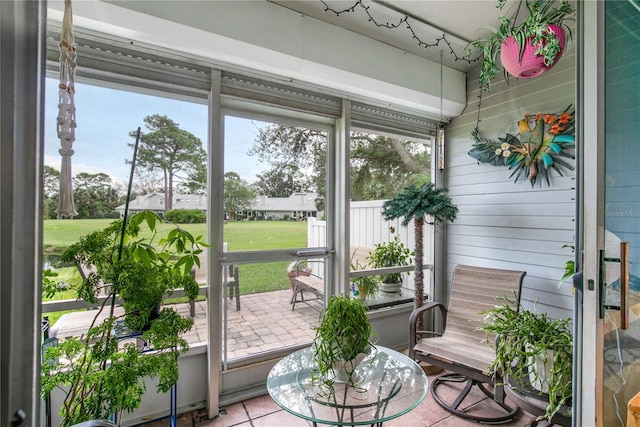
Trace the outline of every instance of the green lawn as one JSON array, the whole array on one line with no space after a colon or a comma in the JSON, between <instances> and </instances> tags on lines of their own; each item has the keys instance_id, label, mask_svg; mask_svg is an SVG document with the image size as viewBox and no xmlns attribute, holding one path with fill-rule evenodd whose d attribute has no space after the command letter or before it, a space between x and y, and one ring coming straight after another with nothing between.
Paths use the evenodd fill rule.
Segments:
<instances>
[{"instance_id":1,"label":"green lawn","mask_svg":"<svg viewBox=\"0 0 640 427\"><path fill-rule=\"evenodd\" d=\"M228 221L223 228L223 237L230 251L261 250L306 247L307 226L306 222L281 221ZM239 266L239 278L241 295L285 289L291 287L286 272L288 261L277 262L256 264L244 264ZM43 236L45 251L50 252L59 252L82 236L109 224L114 220L44 220ZM64 279L72 284L81 279L74 267L60 270L59 275L64 275ZM195 235L206 235L206 224L185 224L180 226ZM164 228L168 229L173 226L169 224L161 224Z\"/></svg>"},{"instance_id":2,"label":"green lawn","mask_svg":"<svg viewBox=\"0 0 640 427\"><path fill-rule=\"evenodd\" d=\"M306 222L282 221L229 221L224 226L224 240L228 243L230 251L275 249L306 246ZM82 219L64 220L44 220L44 246L47 251L60 252L80 237L110 224L114 220L106 219L98 219L94 220ZM195 235L206 235L206 224L182 224L181 227ZM161 224L159 230L167 230L174 226L170 224Z\"/></svg>"},{"instance_id":3,"label":"green lawn","mask_svg":"<svg viewBox=\"0 0 640 427\"><path fill-rule=\"evenodd\" d=\"M82 236L96 230L104 227L113 222L113 219L98 219L94 220L82 219L65 219L57 220L53 219L43 220L43 243L45 251L50 252L61 252L65 248Z\"/></svg>"}]
</instances>

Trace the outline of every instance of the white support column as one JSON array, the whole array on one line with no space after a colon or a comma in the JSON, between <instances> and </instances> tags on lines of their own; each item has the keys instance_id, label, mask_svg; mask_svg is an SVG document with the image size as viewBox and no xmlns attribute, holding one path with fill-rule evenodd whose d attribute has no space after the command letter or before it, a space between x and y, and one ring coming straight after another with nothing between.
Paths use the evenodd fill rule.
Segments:
<instances>
[{"instance_id":1,"label":"white support column","mask_svg":"<svg viewBox=\"0 0 640 427\"><path fill-rule=\"evenodd\" d=\"M447 243L446 238L447 221L440 221L434 226L433 259L433 269L431 273L433 281L433 300L439 302L448 303L447 269L446 255L448 252L446 246ZM432 147L431 170L432 181L437 188L446 186L447 167L446 164L446 141L443 137L441 144L441 132L445 131L439 127ZM444 156L444 168L440 170L439 165L440 155Z\"/></svg>"},{"instance_id":2,"label":"white support column","mask_svg":"<svg viewBox=\"0 0 640 427\"><path fill-rule=\"evenodd\" d=\"M580 3L579 30L580 56L582 60L577 64L582 77L579 81L582 86L579 91L578 126L579 152L577 157L581 163L581 193L584 216L582 228L584 253L583 275L584 289L582 296L582 347L576 349L581 365L580 389L577 394L582 398L578 401L573 425L603 425L603 321L598 318L599 308L599 250L604 248L604 119L604 2L586 2ZM576 419L580 420L580 424L575 424Z\"/></svg>"},{"instance_id":3,"label":"white support column","mask_svg":"<svg viewBox=\"0 0 640 427\"><path fill-rule=\"evenodd\" d=\"M219 411L219 396L221 388L221 342L222 332L221 275L220 259L223 247L224 201L223 183L224 179L224 119L221 103L221 71L212 69L211 74L211 91L209 97L209 105L208 176L207 241L210 245L207 262L208 267L207 276L208 289L207 306L208 379L207 410L210 418L217 416Z\"/></svg>"},{"instance_id":4,"label":"white support column","mask_svg":"<svg viewBox=\"0 0 640 427\"><path fill-rule=\"evenodd\" d=\"M0 4L0 108L1 115L0 136L0 276L0 385L0 426L11 425L36 426L40 424L40 299L42 226L42 192L43 112L45 13L44 2L3 0Z\"/></svg>"},{"instance_id":5,"label":"white support column","mask_svg":"<svg viewBox=\"0 0 640 427\"><path fill-rule=\"evenodd\" d=\"M327 163L329 181L327 190L327 194L334 194L333 200L334 204L331 209L333 217L328 226L332 246L340 256L334 257L334 271L336 275L334 279L334 293L345 293L349 291L349 285L350 215L350 142L351 102L343 99L342 108L342 116L337 121L335 133L335 144L332 155L330 149L330 157L335 161Z\"/></svg>"}]
</instances>

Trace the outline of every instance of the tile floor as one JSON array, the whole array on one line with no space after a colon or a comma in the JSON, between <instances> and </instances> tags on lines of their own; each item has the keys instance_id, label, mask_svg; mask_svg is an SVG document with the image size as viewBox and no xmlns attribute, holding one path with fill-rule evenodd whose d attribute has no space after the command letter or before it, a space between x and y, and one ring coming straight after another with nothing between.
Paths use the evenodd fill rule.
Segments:
<instances>
[{"instance_id":1,"label":"tile floor","mask_svg":"<svg viewBox=\"0 0 640 427\"><path fill-rule=\"evenodd\" d=\"M311 427L312 423L294 416L280 408L268 395L264 395L237 403L221 408L220 415L213 419L207 419L203 410L190 412L179 416L177 426L182 427L192 426L197 427ZM385 422L384 427L465 427L482 425L453 415L441 408L435 401L429 392L423 402L412 411L398 418ZM496 413L496 406L478 390L471 392L463 404L465 408L473 406L475 415ZM534 417L529 413L523 411L513 420L499 426L512 427L520 427L529 426ZM144 427L160 427L169 426L168 419L148 424ZM439 391L446 399L449 391L439 387ZM429 375L430 384L433 378L438 375Z\"/></svg>"}]
</instances>

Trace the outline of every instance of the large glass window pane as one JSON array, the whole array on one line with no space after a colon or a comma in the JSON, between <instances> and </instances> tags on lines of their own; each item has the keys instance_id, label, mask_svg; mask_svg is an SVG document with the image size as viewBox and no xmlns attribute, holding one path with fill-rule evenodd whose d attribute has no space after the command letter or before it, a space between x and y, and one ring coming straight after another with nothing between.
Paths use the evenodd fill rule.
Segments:
<instances>
[{"instance_id":1,"label":"large glass window pane","mask_svg":"<svg viewBox=\"0 0 640 427\"><path fill-rule=\"evenodd\" d=\"M384 201L392 198L408 185L431 182L431 141L411 139L390 134L382 134L362 129L354 129L351 135L350 150L351 204L350 243L352 271L391 267L405 267L410 270L413 265L413 256L407 254L415 249L415 234L412 221L408 226L401 225L401 220L384 220L381 213ZM414 287L412 272L402 272L375 276L380 284L380 289L367 297L365 301L371 308L410 301L413 297ZM425 249L424 264L432 264L432 227L426 226L424 240ZM430 290L430 275L428 270L425 275L425 289ZM376 256L376 248L390 248ZM388 286L386 282L396 283Z\"/></svg>"},{"instance_id":2,"label":"large glass window pane","mask_svg":"<svg viewBox=\"0 0 640 427\"><path fill-rule=\"evenodd\" d=\"M640 126L638 119L640 112L640 54L637 49L636 37L640 32L640 12L637 2L605 2L605 76L604 80L605 98L605 199L604 223L605 229L605 257L609 260L604 267L606 306L603 334L603 353L599 356L603 361L603 378L602 401L604 425L633 425L637 415L634 405L639 386L640 370L640 322L637 315L640 304L640 182L638 178L640 171L637 153L637 145ZM628 325L624 325L621 313L626 290L626 312Z\"/></svg>"},{"instance_id":3,"label":"large glass window pane","mask_svg":"<svg viewBox=\"0 0 640 427\"><path fill-rule=\"evenodd\" d=\"M317 325L318 315L324 304L322 287L316 288L318 295L306 290L298 297L298 302L293 307L292 298L296 277L288 278L287 271L288 261L273 262L230 265L223 268L224 299L223 360L231 362L238 359L262 354L287 347L297 346L311 341L314 334L312 327ZM232 287L237 282L238 288Z\"/></svg>"},{"instance_id":4,"label":"large glass window pane","mask_svg":"<svg viewBox=\"0 0 640 427\"><path fill-rule=\"evenodd\" d=\"M315 225L317 219L323 217L326 186L325 164L327 152L327 131L301 126L225 116L225 145L223 249L232 254L237 265L225 263L222 273L231 276L237 272L231 283L238 284L236 289L223 276L224 291L223 362L233 362L238 359L258 357L263 353L310 342L313 335L312 327L316 324L319 312L324 304L325 287L324 278L324 263L293 255L297 251L310 247L325 247L327 228L318 229ZM255 250L261 252L260 262L256 262ZM307 284L297 283L299 279ZM309 278L316 279L312 284Z\"/></svg>"},{"instance_id":5,"label":"large glass window pane","mask_svg":"<svg viewBox=\"0 0 640 427\"><path fill-rule=\"evenodd\" d=\"M59 275L51 279L60 283L60 290L53 295L44 295L43 314L49 318L49 334L63 338L86 333L96 310L86 310L76 299L76 290L82 279L80 269L74 264L61 265L57 262L62 251L82 236L103 228L124 215L124 206L133 157L136 130L139 126L143 135L160 134L179 129L177 140L173 146L174 154L181 149L184 155L180 163L164 163L171 157L168 150L150 153L149 146L145 157L143 144L138 154L129 209L130 214L149 208L164 217L170 210L187 209L196 211L202 223L183 224L184 216L173 220L195 235L206 236L206 175L207 105L171 99L147 93L141 93L139 89L117 89L89 84L75 83L76 129L71 160L74 201L77 214L73 219L56 219L60 188L61 144L57 134L58 98L58 81L47 78L45 103L44 214L43 232L45 269L53 269ZM195 302L197 324L187 336L190 346L206 340L206 333L197 334L197 330L206 331L205 303ZM192 316L191 306L183 299L165 299L164 304L187 316ZM81 266L86 276L93 266ZM194 162L192 156L197 152L202 162ZM52 306L53 301L70 300L66 303ZM165 196L173 194L169 203ZM168 231L169 225L161 227Z\"/></svg>"},{"instance_id":6,"label":"large glass window pane","mask_svg":"<svg viewBox=\"0 0 640 427\"><path fill-rule=\"evenodd\" d=\"M225 240L242 239L242 244L229 244L229 251L252 250L270 250L284 248L307 247L306 237L298 232L304 225L294 223L322 217L324 213L325 187L325 167L327 144L327 133L305 127L245 119L227 116L225 120L225 175L224 190L226 226L224 230ZM233 222L257 222L253 224L233 224Z\"/></svg>"}]
</instances>

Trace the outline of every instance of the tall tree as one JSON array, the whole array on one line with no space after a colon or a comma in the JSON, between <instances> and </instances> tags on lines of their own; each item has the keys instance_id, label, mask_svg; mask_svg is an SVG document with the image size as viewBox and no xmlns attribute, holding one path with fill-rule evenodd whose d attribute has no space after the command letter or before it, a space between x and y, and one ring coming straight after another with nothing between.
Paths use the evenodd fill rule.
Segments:
<instances>
[{"instance_id":1,"label":"tall tree","mask_svg":"<svg viewBox=\"0 0 640 427\"><path fill-rule=\"evenodd\" d=\"M153 193L164 192L163 185L163 180L161 174L156 171L152 171L145 169L136 168L134 171L133 192L144 195Z\"/></svg>"},{"instance_id":2,"label":"tall tree","mask_svg":"<svg viewBox=\"0 0 640 427\"><path fill-rule=\"evenodd\" d=\"M430 146L416 142L361 132L353 132L350 139L351 157L351 192L352 200L366 200L390 198L409 184L429 181L430 161ZM297 166L310 182L310 187L319 193L321 204L325 191L325 175L327 138L325 133L305 128L301 128L285 125L271 125L261 128L249 155L257 155L260 160L271 165L273 171L286 165Z\"/></svg>"},{"instance_id":3,"label":"tall tree","mask_svg":"<svg viewBox=\"0 0 640 427\"><path fill-rule=\"evenodd\" d=\"M87 189L95 189L103 187L107 187L111 186L112 182L111 178L108 174L104 173L91 174L86 172L82 172L77 174L73 177L74 183L74 188Z\"/></svg>"},{"instance_id":4,"label":"tall tree","mask_svg":"<svg viewBox=\"0 0 640 427\"><path fill-rule=\"evenodd\" d=\"M420 143L377 135L362 133L353 133L351 137L351 192L352 200L388 199L392 197L403 188L410 184L415 183L419 177L430 173L430 148Z\"/></svg>"},{"instance_id":5,"label":"tall tree","mask_svg":"<svg viewBox=\"0 0 640 427\"><path fill-rule=\"evenodd\" d=\"M43 203L43 218L53 219L57 217L56 210L58 205L60 172L56 169L50 166L45 165L43 172L43 190L44 194Z\"/></svg>"},{"instance_id":6,"label":"tall tree","mask_svg":"<svg viewBox=\"0 0 640 427\"><path fill-rule=\"evenodd\" d=\"M116 218L118 215L114 208L122 203L121 188L113 184L110 176L104 173L92 174L82 172L74 176L74 198L78 214L77 218Z\"/></svg>"},{"instance_id":7,"label":"tall tree","mask_svg":"<svg viewBox=\"0 0 640 427\"><path fill-rule=\"evenodd\" d=\"M59 193L59 189L60 171L59 171L53 167L45 165L43 173L44 187L44 193L46 197L51 197Z\"/></svg>"},{"instance_id":8,"label":"tall tree","mask_svg":"<svg viewBox=\"0 0 640 427\"><path fill-rule=\"evenodd\" d=\"M204 169L206 154L201 140L189 132L179 128L179 124L167 117L155 114L144 118L144 123L149 132L141 133L137 164L140 168L161 172L163 176L163 184L165 196L165 204L167 211L172 209L174 183L186 181L192 176L196 176L199 169ZM138 131L131 131L130 136L135 137Z\"/></svg>"},{"instance_id":9,"label":"tall tree","mask_svg":"<svg viewBox=\"0 0 640 427\"><path fill-rule=\"evenodd\" d=\"M306 192L311 191L311 186L307 177L302 173L297 165L293 164L276 164L269 170L261 174L257 175L258 180L253 184L253 188L257 194L272 197L287 197L296 192Z\"/></svg>"},{"instance_id":10,"label":"tall tree","mask_svg":"<svg viewBox=\"0 0 640 427\"><path fill-rule=\"evenodd\" d=\"M196 168L188 174L187 179L178 185L179 190L186 194L205 195L207 188L207 174L206 163L199 164L201 165L196 165Z\"/></svg>"},{"instance_id":11,"label":"tall tree","mask_svg":"<svg viewBox=\"0 0 640 427\"><path fill-rule=\"evenodd\" d=\"M317 202L318 210L323 210L323 195L325 194L327 137L327 133L311 129L280 124L273 124L260 128L252 149L248 150L248 155L256 155L260 161L271 165L273 170L289 165L296 167L302 173L309 184L307 189L319 193L320 197Z\"/></svg>"},{"instance_id":12,"label":"tall tree","mask_svg":"<svg viewBox=\"0 0 640 427\"><path fill-rule=\"evenodd\" d=\"M235 218L236 212L249 210L251 207L255 198L255 193L249 188L249 184L244 180L235 172L227 172L224 176L225 180L224 185L224 208L229 218Z\"/></svg>"}]
</instances>

